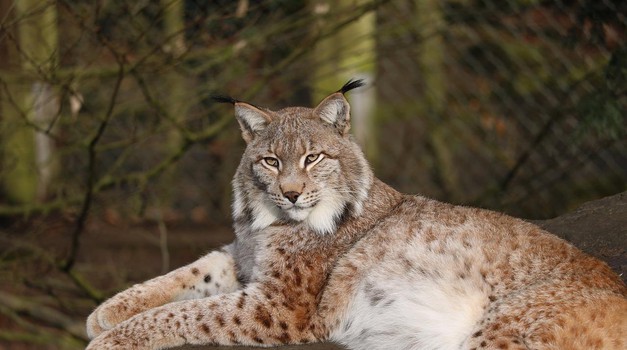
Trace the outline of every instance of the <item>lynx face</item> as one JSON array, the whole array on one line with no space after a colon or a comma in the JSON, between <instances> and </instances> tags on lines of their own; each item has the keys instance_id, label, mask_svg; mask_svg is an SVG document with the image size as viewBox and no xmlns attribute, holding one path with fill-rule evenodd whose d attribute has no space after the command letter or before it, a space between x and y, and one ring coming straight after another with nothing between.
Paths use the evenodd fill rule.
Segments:
<instances>
[{"instance_id":1,"label":"lynx face","mask_svg":"<svg viewBox=\"0 0 627 350\"><path fill-rule=\"evenodd\" d=\"M295 107L275 111L264 110L241 102L236 103L236 115L242 129L243 138L247 141L247 147L234 180L234 215L237 220L249 220L254 229L262 229L278 221L303 222L318 233L329 233L334 231L339 221L346 213L357 215L361 213L362 205L372 181L372 173L361 151L348 134L349 105L340 92L330 96L314 109Z\"/></svg>"}]
</instances>

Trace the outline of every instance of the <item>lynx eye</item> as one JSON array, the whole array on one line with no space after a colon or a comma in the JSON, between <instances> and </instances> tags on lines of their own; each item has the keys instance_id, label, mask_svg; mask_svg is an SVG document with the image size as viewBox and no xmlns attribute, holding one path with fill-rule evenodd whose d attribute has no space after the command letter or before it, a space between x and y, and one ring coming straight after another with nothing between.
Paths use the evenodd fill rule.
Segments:
<instances>
[{"instance_id":1,"label":"lynx eye","mask_svg":"<svg viewBox=\"0 0 627 350\"><path fill-rule=\"evenodd\" d=\"M308 165L316 161L320 156L320 154L309 154L305 159L305 165Z\"/></svg>"},{"instance_id":2,"label":"lynx eye","mask_svg":"<svg viewBox=\"0 0 627 350\"><path fill-rule=\"evenodd\" d=\"M279 162L277 158L270 157L266 157L264 158L263 159L264 163L271 167L277 167L279 166Z\"/></svg>"}]
</instances>

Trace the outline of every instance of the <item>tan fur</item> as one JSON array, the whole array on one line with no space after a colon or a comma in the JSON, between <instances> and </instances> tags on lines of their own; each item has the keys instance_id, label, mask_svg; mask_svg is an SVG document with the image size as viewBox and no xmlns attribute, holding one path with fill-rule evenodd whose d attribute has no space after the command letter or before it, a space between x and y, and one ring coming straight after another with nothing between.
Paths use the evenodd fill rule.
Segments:
<instances>
[{"instance_id":1,"label":"tan fur","mask_svg":"<svg viewBox=\"0 0 627 350\"><path fill-rule=\"evenodd\" d=\"M233 183L235 191L234 216L237 240L220 252L214 252L188 266L120 293L96 309L88 320L89 335L96 337L87 349L161 349L186 344L241 344L265 346L335 340L352 348L459 349L625 349L627 333L627 288L608 266L532 224L491 211L454 206L422 197L401 194L373 177L360 151L348 135L349 108L341 93L333 94L314 109L291 108L273 112L237 102L237 117L248 145ZM296 190L301 198L293 205L301 205L309 216L292 215L276 207L293 208L287 200ZM325 154L309 168L302 161L309 154ZM329 214L323 226L308 219L317 213ZM235 279L236 272L243 289Z\"/></svg>"}]
</instances>

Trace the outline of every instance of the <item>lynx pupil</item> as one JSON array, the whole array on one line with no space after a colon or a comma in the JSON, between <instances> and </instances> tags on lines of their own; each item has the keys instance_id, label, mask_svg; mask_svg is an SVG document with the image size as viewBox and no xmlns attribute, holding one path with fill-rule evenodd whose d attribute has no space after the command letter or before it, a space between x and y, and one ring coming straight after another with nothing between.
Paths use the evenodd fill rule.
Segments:
<instances>
[{"instance_id":1,"label":"lynx pupil","mask_svg":"<svg viewBox=\"0 0 627 350\"><path fill-rule=\"evenodd\" d=\"M318 154L311 154L306 157L305 162L306 165L310 164L317 160L319 156Z\"/></svg>"},{"instance_id":2,"label":"lynx pupil","mask_svg":"<svg viewBox=\"0 0 627 350\"><path fill-rule=\"evenodd\" d=\"M273 167L278 167L278 159L271 157L266 157L263 159L266 164Z\"/></svg>"}]
</instances>

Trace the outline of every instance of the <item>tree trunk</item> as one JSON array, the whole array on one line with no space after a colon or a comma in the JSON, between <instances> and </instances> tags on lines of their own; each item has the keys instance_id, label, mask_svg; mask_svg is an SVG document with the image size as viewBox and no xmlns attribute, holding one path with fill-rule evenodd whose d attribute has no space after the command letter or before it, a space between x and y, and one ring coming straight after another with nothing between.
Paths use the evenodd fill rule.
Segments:
<instances>
[{"instance_id":1,"label":"tree trunk","mask_svg":"<svg viewBox=\"0 0 627 350\"><path fill-rule=\"evenodd\" d=\"M161 0L164 16L164 35L167 41L163 49L172 56L173 62L177 62L181 56L185 53L186 49L184 26L184 1L180 0ZM165 75L165 83L166 91L164 96L165 100L165 110L172 120L178 123L183 122L187 109L185 80L183 76L176 71L176 65L175 63ZM167 147L169 151L174 152L180 148L182 140L180 132L175 128L171 128L167 136Z\"/></svg>"},{"instance_id":2,"label":"tree trunk","mask_svg":"<svg viewBox=\"0 0 627 350\"><path fill-rule=\"evenodd\" d=\"M165 42L163 50L171 56L173 63L163 75L163 89L157 93L163 98L164 103L163 108L168 120L161 120L162 124L173 123L183 127L189 106L188 102L190 98L185 77L177 69L177 63L182 62L181 58L186 52L184 12L184 0L160 0L163 11L163 26ZM177 171L177 167L171 167L164 172L159 182L155 200L153 204L158 207L160 226L160 234L162 253L162 271L169 271L169 260L167 250L167 232L164 219L173 208L173 203L176 199L178 187L173 184L180 180L180 175ZM164 152L166 157L172 154L178 153L183 145L184 139L178 127L169 126L165 135Z\"/></svg>"},{"instance_id":3,"label":"tree trunk","mask_svg":"<svg viewBox=\"0 0 627 350\"><path fill-rule=\"evenodd\" d=\"M3 133L3 170L2 183L5 193L10 201L20 203L30 203L43 200L47 197L50 183L55 171L54 143L48 134L53 132L53 122L59 111L59 99L54 87L44 79L57 67L58 41L56 3L33 0L21 0L16 3L15 13L18 20L18 28L19 62L26 75L38 77L32 81L28 81L24 84L14 84L8 87L3 103L3 122L5 126Z\"/></svg>"},{"instance_id":4,"label":"tree trunk","mask_svg":"<svg viewBox=\"0 0 627 350\"><path fill-rule=\"evenodd\" d=\"M337 90L350 79L365 79L366 83L370 86L350 93L352 125L352 131L357 141L366 151L369 156L374 155L376 150L371 146L376 144L370 141L375 139L373 124L373 120L375 105L375 91L371 86L373 82L376 62L375 34L375 14L372 12L362 15L359 19L344 27L318 43L313 52L313 59L315 70L313 78L313 97L316 103L329 94ZM368 2L364 0L342 0L338 1L322 0L313 0L312 5L312 10L317 17L315 30L319 33L324 33L336 23L346 19L353 15L355 6L361 6ZM335 23L329 23L332 18Z\"/></svg>"},{"instance_id":5,"label":"tree trunk","mask_svg":"<svg viewBox=\"0 0 627 350\"><path fill-rule=\"evenodd\" d=\"M453 142L450 134L450 129L447 125L448 121L445 118L446 96L447 90L445 64L445 45L442 31L446 28L441 8L441 2L437 0L416 0L416 21L415 30L418 34L419 39L418 58L421 79L424 87L423 94L424 108L428 131L425 136L428 137L433 159L435 180L442 188L444 199L449 200L454 200L458 182L454 157Z\"/></svg>"}]
</instances>

